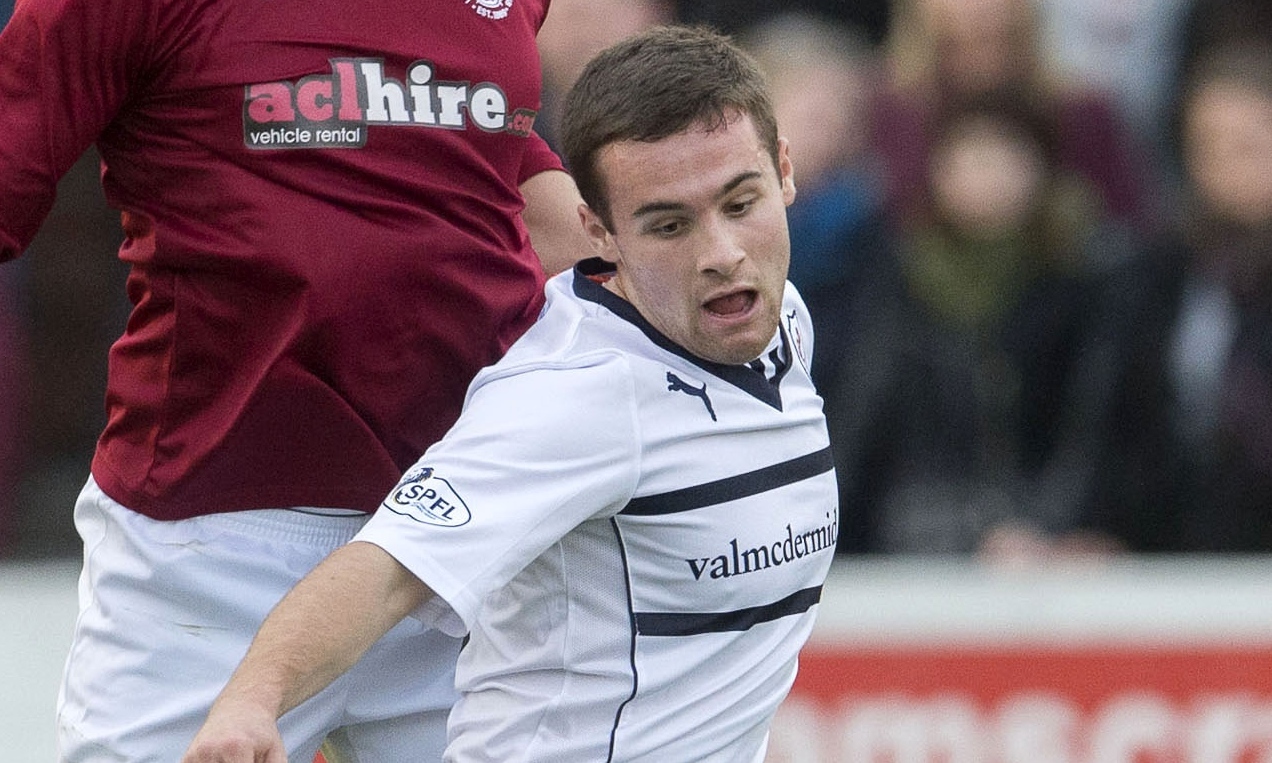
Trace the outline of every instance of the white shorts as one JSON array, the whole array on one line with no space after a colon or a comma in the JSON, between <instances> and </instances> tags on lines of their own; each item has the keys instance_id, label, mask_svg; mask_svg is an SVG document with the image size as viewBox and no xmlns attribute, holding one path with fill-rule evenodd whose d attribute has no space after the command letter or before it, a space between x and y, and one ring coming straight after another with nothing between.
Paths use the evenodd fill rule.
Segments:
<instances>
[{"instance_id":1,"label":"white shorts","mask_svg":"<svg viewBox=\"0 0 1272 763\"><path fill-rule=\"evenodd\" d=\"M234 512L170 522L156 521L122 507L107 497L90 479L75 506L75 524L84 542L84 565L79 584L79 614L59 698L57 717L59 760L68 763L123 761L130 763L175 763L203 722L210 704L242 657L260 623L281 597L311 568L354 535L367 517L318 515L289 510ZM284 716L279 723L292 763L310 763L322 742L329 761L376 763L439 761L444 747L446 716L455 699L454 668L461 642L406 618L375 645L356 666L321 693Z\"/></svg>"}]
</instances>

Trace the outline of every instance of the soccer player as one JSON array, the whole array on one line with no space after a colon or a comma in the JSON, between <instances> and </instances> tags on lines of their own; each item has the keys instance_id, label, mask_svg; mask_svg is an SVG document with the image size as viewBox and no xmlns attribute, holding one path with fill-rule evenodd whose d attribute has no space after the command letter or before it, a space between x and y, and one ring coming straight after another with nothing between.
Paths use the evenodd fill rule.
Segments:
<instances>
[{"instance_id":1,"label":"soccer player","mask_svg":"<svg viewBox=\"0 0 1272 763\"><path fill-rule=\"evenodd\" d=\"M468 383L532 323L543 305L544 270L564 269L562 238L584 239L577 223L578 194L556 156L532 132L541 86L535 35L547 12L548 0L375 0L354 6L317 0L22 0L0 37L0 261L16 257L30 243L55 197L58 180L92 142L101 153L105 199L121 211L133 312L108 361L107 420L75 515L85 552L80 611L58 707L59 756L64 761L170 762L179 758L269 610L314 565L354 535L405 471L457 418ZM336 687L295 717L289 739L295 759L309 759L324 736L347 757L380 763L440 758L460 641L405 622Z\"/></svg>"},{"instance_id":2,"label":"soccer player","mask_svg":"<svg viewBox=\"0 0 1272 763\"><path fill-rule=\"evenodd\" d=\"M798 653L810 631L837 537L836 488L821 405L807 374L812 344L809 317L785 275L790 257L785 208L795 197L791 162L757 68L729 40L710 31L675 26L655 28L610 48L590 63L566 100L562 144L585 201L579 215L596 255L548 282L545 312L502 360L477 375L457 425L410 469L363 530L304 579L270 615L185 757L186 763L281 760L289 711L354 664L362 652L405 617L468 639L457 668L461 699L451 714L447 761L762 761L772 716L795 678Z\"/></svg>"}]
</instances>

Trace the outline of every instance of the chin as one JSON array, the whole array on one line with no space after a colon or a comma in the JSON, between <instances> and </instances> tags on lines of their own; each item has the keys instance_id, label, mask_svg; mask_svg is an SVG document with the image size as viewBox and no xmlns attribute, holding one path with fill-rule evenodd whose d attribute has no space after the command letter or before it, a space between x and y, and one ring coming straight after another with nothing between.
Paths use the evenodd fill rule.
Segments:
<instances>
[{"instance_id":1,"label":"chin","mask_svg":"<svg viewBox=\"0 0 1272 763\"><path fill-rule=\"evenodd\" d=\"M711 354L701 354L705 358L720 363L730 365L739 365L748 363L759 357L768 345L771 334L762 342L730 343L725 345L715 344Z\"/></svg>"}]
</instances>

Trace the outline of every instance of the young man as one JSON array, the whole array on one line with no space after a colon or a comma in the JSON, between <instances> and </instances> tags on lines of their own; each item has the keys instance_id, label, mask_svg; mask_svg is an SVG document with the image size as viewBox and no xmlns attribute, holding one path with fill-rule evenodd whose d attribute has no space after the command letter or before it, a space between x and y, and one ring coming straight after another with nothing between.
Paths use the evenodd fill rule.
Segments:
<instances>
[{"instance_id":1,"label":"young man","mask_svg":"<svg viewBox=\"0 0 1272 763\"><path fill-rule=\"evenodd\" d=\"M408 472L363 531L306 577L269 617L184 759L189 762L281 760L289 711L351 666L368 646L407 615L454 635L469 634L456 675L461 697L450 717L448 761L762 761L771 718L795 677L798 652L809 634L837 535L836 490L821 405L808 377L812 332L803 304L785 278L790 252L784 211L795 195L790 161L758 71L726 38L704 30L662 26L612 47L591 63L567 98L562 143L586 203L579 212L597 257L548 282L546 311L503 359L475 378L459 423Z\"/></svg>"},{"instance_id":2,"label":"young man","mask_svg":"<svg viewBox=\"0 0 1272 763\"><path fill-rule=\"evenodd\" d=\"M121 211L133 314L110 354L106 396L107 419L75 517L86 550L80 613L57 711L61 761L173 761L179 757L269 610L308 570L355 533L408 466L455 422L472 375L495 359L531 324L542 306L544 271L564 268L552 255L582 246L572 180L532 129L541 87L535 36L547 12L548 0L374 1L364 5L305 0L21 0L0 37L0 262L26 249L53 203L59 179L91 143L97 143L106 200ZM342 686L306 708L294 739L294 755L309 758L323 737L362 760L415 762L441 756L459 641L406 623L381 643ZM577 237L569 248L553 243L557 230Z\"/></svg>"}]
</instances>

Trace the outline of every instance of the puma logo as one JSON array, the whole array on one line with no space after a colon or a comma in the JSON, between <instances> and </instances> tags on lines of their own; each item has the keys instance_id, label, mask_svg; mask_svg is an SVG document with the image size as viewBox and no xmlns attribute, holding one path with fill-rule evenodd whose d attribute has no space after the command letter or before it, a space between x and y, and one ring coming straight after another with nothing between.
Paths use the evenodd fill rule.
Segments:
<instances>
[{"instance_id":1,"label":"puma logo","mask_svg":"<svg viewBox=\"0 0 1272 763\"><path fill-rule=\"evenodd\" d=\"M707 386L704 382L701 387L697 387L690 385L669 370L666 375L666 379L668 383L668 391L678 391L701 399L713 421L717 420L712 404L707 394Z\"/></svg>"}]
</instances>

